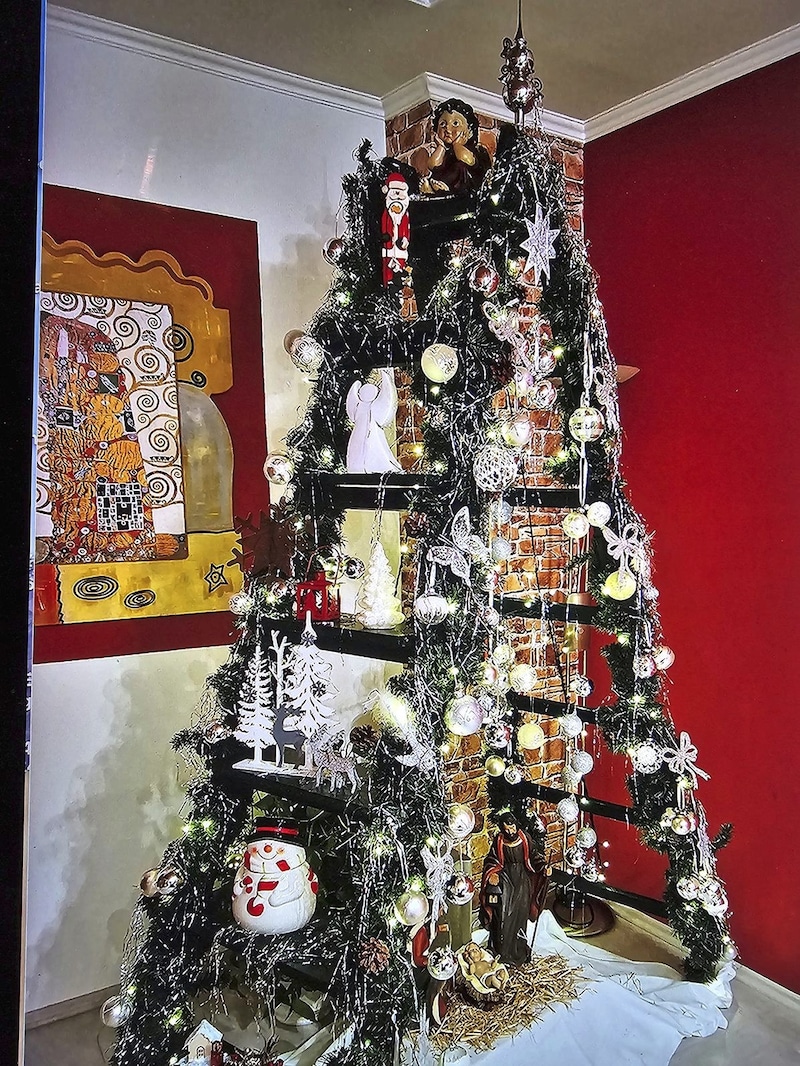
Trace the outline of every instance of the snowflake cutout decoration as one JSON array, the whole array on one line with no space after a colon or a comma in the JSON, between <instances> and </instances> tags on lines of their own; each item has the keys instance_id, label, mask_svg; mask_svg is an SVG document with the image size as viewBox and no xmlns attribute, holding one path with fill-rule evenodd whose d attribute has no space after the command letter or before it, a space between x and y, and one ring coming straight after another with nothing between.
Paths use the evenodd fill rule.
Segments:
<instances>
[{"instance_id":1,"label":"snowflake cutout decoration","mask_svg":"<svg viewBox=\"0 0 800 1066\"><path fill-rule=\"evenodd\" d=\"M559 234L559 229L550 229L550 217L543 214L541 204L537 202L534 223L527 219L525 221L528 231L528 238L521 243L521 247L529 254L523 273L533 272L535 285L539 285L542 276L550 281L550 262L555 256L555 241Z\"/></svg>"}]
</instances>

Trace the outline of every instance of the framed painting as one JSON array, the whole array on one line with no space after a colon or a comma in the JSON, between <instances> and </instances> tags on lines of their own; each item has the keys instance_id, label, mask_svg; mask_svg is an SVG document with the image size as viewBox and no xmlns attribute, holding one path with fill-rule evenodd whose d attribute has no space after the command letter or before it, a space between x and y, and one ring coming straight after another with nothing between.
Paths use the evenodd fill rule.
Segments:
<instances>
[{"instance_id":1,"label":"framed painting","mask_svg":"<svg viewBox=\"0 0 800 1066\"><path fill-rule=\"evenodd\" d=\"M236 515L246 516L264 507L269 493L261 471L266 439L264 408L257 232L256 223L51 186L45 191L38 413L34 660L40 662L225 643L230 639L229 597L242 586Z\"/></svg>"}]
</instances>

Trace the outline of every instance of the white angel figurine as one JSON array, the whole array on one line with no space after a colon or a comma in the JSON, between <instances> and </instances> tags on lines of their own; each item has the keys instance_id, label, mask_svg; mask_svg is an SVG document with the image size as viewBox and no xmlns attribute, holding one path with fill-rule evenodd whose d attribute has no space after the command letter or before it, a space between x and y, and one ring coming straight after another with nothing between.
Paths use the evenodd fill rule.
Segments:
<instances>
[{"instance_id":1,"label":"white angel figurine","mask_svg":"<svg viewBox=\"0 0 800 1066\"><path fill-rule=\"evenodd\" d=\"M348 473L380 473L402 469L389 447L383 428L394 421L397 408L397 393L391 373L386 369L379 370L380 384L356 380L349 389L346 402L347 413L353 425L347 448L346 464Z\"/></svg>"}]
</instances>

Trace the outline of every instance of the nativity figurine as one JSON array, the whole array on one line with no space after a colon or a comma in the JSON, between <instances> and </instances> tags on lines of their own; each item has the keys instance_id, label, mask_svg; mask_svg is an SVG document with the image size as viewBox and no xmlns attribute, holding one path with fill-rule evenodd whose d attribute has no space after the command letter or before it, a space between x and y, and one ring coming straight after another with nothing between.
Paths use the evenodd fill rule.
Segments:
<instances>
[{"instance_id":1,"label":"nativity figurine","mask_svg":"<svg viewBox=\"0 0 800 1066\"><path fill-rule=\"evenodd\" d=\"M438 105L433 113L434 149L429 158L429 173L420 180L420 192L424 195L440 196L450 194L462 195L475 192L479 188L492 164L492 160L486 148L478 143L479 126L475 113L471 106L455 98L451 98Z\"/></svg>"},{"instance_id":2,"label":"nativity figurine","mask_svg":"<svg viewBox=\"0 0 800 1066\"><path fill-rule=\"evenodd\" d=\"M481 995L503 990L509 981L509 972L505 965L472 940L458 951L459 964L462 976L471 989Z\"/></svg>"},{"instance_id":3,"label":"nativity figurine","mask_svg":"<svg viewBox=\"0 0 800 1066\"><path fill-rule=\"evenodd\" d=\"M532 837L517 824L516 817L510 812L504 812L498 819L499 830L484 861L480 893L480 916L482 925L489 931L488 948L505 963L517 966L523 965L530 959L530 947L527 935L527 923L536 919L544 902L548 872L542 855L537 852Z\"/></svg>"}]
</instances>

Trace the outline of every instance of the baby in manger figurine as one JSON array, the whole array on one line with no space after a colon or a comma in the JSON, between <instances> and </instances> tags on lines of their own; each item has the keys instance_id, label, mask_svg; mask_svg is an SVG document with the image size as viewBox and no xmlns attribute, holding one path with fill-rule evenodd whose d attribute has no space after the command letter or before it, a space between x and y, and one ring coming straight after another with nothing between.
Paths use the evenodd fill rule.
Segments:
<instances>
[{"instance_id":1,"label":"baby in manger figurine","mask_svg":"<svg viewBox=\"0 0 800 1066\"><path fill-rule=\"evenodd\" d=\"M530 948L527 938L527 924L529 920L535 920L544 902L548 873L543 856L537 853L532 838L518 826L516 817L510 812L504 812L498 818L499 830L484 861L480 893L480 915L483 926L489 930L488 946L503 962L519 966L530 960Z\"/></svg>"},{"instance_id":2,"label":"baby in manger figurine","mask_svg":"<svg viewBox=\"0 0 800 1066\"><path fill-rule=\"evenodd\" d=\"M429 173L420 180L420 192L425 195L463 194L477 191L492 163L488 150L478 143L478 120L471 106L455 98L451 98L437 106L433 115L433 126L435 147L429 158Z\"/></svg>"}]
</instances>

